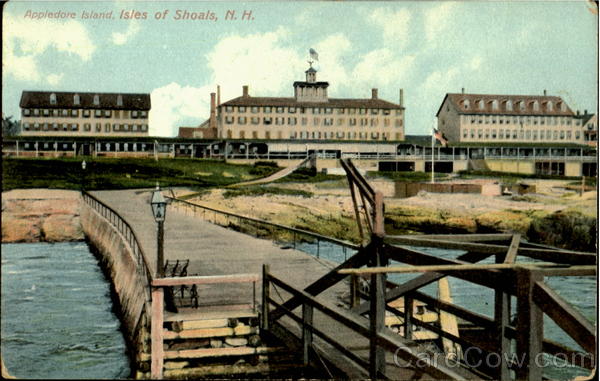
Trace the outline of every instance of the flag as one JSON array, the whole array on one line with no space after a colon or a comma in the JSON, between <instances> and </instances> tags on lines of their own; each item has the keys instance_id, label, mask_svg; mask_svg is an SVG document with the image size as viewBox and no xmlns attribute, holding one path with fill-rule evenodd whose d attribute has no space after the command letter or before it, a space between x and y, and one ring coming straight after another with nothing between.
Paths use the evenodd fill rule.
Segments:
<instances>
[{"instance_id":1,"label":"flag","mask_svg":"<svg viewBox=\"0 0 600 381\"><path fill-rule=\"evenodd\" d=\"M312 48L309 49L310 58L315 60L318 61L318 53Z\"/></svg>"},{"instance_id":2,"label":"flag","mask_svg":"<svg viewBox=\"0 0 600 381\"><path fill-rule=\"evenodd\" d=\"M445 139L442 133L441 133L436 129L434 129L434 135L437 140L442 144L442 146L446 147L448 142L447 139Z\"/></svg>"}]
</instances>

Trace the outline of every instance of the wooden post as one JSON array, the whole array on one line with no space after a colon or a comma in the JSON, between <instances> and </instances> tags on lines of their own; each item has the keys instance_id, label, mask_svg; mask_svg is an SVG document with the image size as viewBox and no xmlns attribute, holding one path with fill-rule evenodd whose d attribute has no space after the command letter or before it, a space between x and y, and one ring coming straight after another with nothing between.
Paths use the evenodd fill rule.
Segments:
<instances>
[{"instance_id":1,"label":"wooden post","mask_svg":"<svg viewBox=\"0 0 600 381\"><path fill-rule=\"evenodd\" d=\"M163 307L164 299L163 288L157 287L152 290L152 305L151 328L151 379L163 379L163 362L164 358L163 345Z\"/></svg>"},{"instance_id":2,"label":"wooden post","mask_svg":"<svg viewBox=\"0 0 600 381\"><path fill-rule=\"evenodd\" d=\"M404 321L404 337L408 340L412 340L412 331L413 309L413 298L408 294L404 296L404 310L405 314Z\"/></svg>"},{"instance_id":3,"label":"wooden post","mask_svg":"<svg viewBox=\"0 0 600 381\"><path fill-rule=\"evenodd\" d=\"M585 191L585 176L582 176L581 194L582 197Z\"/></svg>"},{"instance_id":4,"label":"wooden post","mask_svg":"<svg viewBox=\"0 0 600 381\"><path fill-rule=\"evenodd\" d=\"M269 329L269 301L268 301L270 293L270 288L268 276L269 276L269 264L263 264L263 268L262 291L262 307L261 326L261 330L268 331Z\"/></svg>"},{"instance_id":5,"label":"wooden post","mask_svg":"<svg viewBox=\"0 0 600 381\"><path fill-rule=\"evenodd\" d=\"M359 279L358 275L352 274L350 280L350 305L352 309L360 304L359 287Z\"/></svg>"},{"instance_id":6,"label":"wooden post","mask_svg":"<svg viewBox=\"0 0 600 381\"><path fill-rule=\"evenodd\" d=\"M164 221L158 221L157 244L158 245L157 250L157 277L160 278L164 277Z\"/></svg>"},{"instance_id":7,"label":"wooden post","mask_svg":"<svg viewBox=\"0 0 600 381\"><path fill-rule=\"evenodd\" d=\"M370 297L370 311L369 315L370 321L370 347L369 368L370 378L374 380L378 378L380 374L385 373L386 366L384 349L378 345L378 341L377 337L385 325L385 309L386 305L385 298L386 273L371 274ZM384 257L381 238L374 234L371 240L376 242L372 265L377 266L388 264Z\"/></svg>"},{"instance_id":8,"label":"wooden post","mask_svg":"<svg viewBox=\"0 0 600 381\"><path fill-rule=\"evenodd\" d=\"M522 365L516 369L516 379L520 380L537 381L542 381L542 370L539 357L542 353L543 331L543 315L542 311L534 302L532 296L533 287L536 281L544 279L540 274L534 271L522 268L516 269L517 290L517 319L516 352L518 360Z\"/></svg>"},{"instance_id":9,"label":"wooden post","mask_svg":"<svg viewBox=\"0 0 600 381\"><path fill-rule=\"evenodd\" d=\"M510 340L507 336L507 327L510 323L511 301L509 294L505 293L499 288L495 290L495 298L494 319L496 323L497 331L497 346L500 357L500 362L498 372L496 376L500 381L507 381L511 380L511 377L507 360L510 356L511 349ZM502 257L500 253L496 257L496 262L502 262Z\"/></svg>"},{"instance_id":10,"label":"wooden post","mask_svg":"<svg viewBox=\"0 0 600 381\"><path fill-rule=\"evenodd\" d=\"M303 321L302 332L303 358L303 365L308 367L310 360L310 348L312 348L312 335L313 313L313 307L305 303L302 306L302 317Z\"/></svg>"}]
</instances>

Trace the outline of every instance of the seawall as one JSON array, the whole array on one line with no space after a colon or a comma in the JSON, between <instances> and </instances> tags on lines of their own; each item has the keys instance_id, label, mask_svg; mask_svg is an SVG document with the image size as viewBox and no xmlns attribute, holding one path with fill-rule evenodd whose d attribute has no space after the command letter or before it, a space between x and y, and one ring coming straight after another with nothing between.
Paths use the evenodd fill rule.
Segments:
<instances>
[{"instance_id":1,"label":"seawall","mask_svg":"<svg viewBox=\"0 0 600 381\"><path fill-rule=\"evenodd\" d=\"M86 204L82 202L80 219L82 227L92 249L101 261L101 265L111 280L117 299L118 304L117 308L121 318L122 326L132 359L132 373L135 378L146 378L150 369L150 320L146 313L150 308L150 293L145 276L138 271L134 254L125 237L109 222Z\"/></svg>"}]
</instances>

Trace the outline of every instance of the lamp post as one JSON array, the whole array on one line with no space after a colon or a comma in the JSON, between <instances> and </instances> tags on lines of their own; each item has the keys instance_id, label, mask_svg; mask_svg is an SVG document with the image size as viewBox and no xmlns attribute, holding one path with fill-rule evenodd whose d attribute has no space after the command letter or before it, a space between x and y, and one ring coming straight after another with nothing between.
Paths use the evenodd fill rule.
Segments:
<instances>
[{"instance_id":1,"label":"lamp post","mask_svg":"<svg viewBox=\"0 0 600 381\"><path fill-rule=\"evenodd\" d=\"M166 206L167 204L157 183L156 190L152 193L151 204L152 210L154 218L158 225L157 238L157 278L161 278L164 277L164 252L163 248L164 238L164 222L166 214Z\"/></svg>"},{"instance_id":2,"label":"lamp post","mask_svg":"<svg viewBox=\"0 0 600 381\"><path fill-rule=\"evenodd\" d=\"M82 171L81 184L81 188L82 192L84 191L85 179L85 170L87 165L85 160L83 160L81 164Z\"/></svg>"}]
</instances>

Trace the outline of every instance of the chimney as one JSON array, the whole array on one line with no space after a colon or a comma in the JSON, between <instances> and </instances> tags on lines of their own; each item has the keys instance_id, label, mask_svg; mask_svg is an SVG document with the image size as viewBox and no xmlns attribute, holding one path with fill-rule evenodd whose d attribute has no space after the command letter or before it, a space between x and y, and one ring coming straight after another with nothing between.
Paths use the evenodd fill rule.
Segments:
<instances>
[{"instance_id":1,"label":"chimney","mask_svg":"<svg viewBox=\"0 0 600 381\"><path fill-rule=\"evenodd\" d=\"M547 92L545 88L543 91L543 95L546 96L547 96Z\"/></svg>"},{"instance_id":2,"label":"chimney","mask_svg":"<svg viewBox=\"0 0 600 381\"><path fill-rule=\"evenodd\" d=\"M464 94L465 92L465 88L463 88L465 87L461 88L461 93Z\"/></svg>"},{"instance_id":3,"label":"chimney","mask_svg":"<svg viewBox=\"0 0 600 381\"><path fill-rule=\"evenodd\" d=\"M247 97L249 96L248 91L248 85L244 85L243 88L243 97Z\"/></svg>"},{"instance_id":4,"label":"chimney","mask_svg":"<svg viewBox=\"0 0 600 381\"><path fill-rule=\"evenodd\" d=\"M580 116L578 115L580 115L580 111L578 110L576 110L576 115Z\"/></svg>"},{"instance_id":5,"label":"chimney","mask_svg":"<svg viewBox=\"0 0 600 381\"><path fill-rule=\"evenodd\" d=\"M404 93L402 87L399 91L399 103L400 107L403 107Z\"/></svg>"},{"instance_id":6,"label":"chimney","mask_svg":"<svg viewBox=\"0 0 600 381\"><path fill-rule=\"evenodd\" d=\"M372 99L378 99L378 90L377 88L373 88L372 91Z\"/></svg>"},{"instance_id":7,"label":"chimney","mask_svg":"<svg viewBox=\"0 0 600 381\"><path fill-rule=\"evenodd\" d=\"M220 98L220 85L217 85L217 105L218 107L221 103Z\"/></svg>"},{"instance_id":8,"label":"chimney","mask_svg":"<svg viewBox=\"0 0 600 381\"><path fill-rule=\"evenodd\" d=\"M588 115L588 111L586 108L584 111L585 116L586 115Z\"/></svg>"},{"instance_id":9,"label":"chimney","mask_svg":"<svg viewBox=\"0 0 600 381\"><path fill-rule=\"evenodd\" d=\"M211 96L210 116L209 123L209 128L216 128L216 101L216 96L214 92L210 94Z\"/></svg>"}]
</instances>

